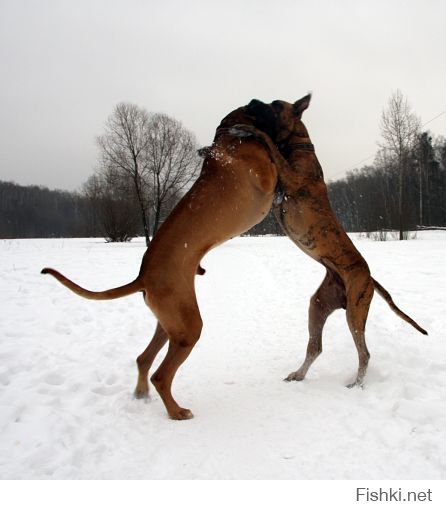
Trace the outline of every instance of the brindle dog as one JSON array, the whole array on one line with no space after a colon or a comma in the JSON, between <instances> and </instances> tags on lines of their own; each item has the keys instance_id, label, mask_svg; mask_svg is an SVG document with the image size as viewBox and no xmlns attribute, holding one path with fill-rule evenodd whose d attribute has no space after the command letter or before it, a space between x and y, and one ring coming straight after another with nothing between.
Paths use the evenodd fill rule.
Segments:
<instances>
[{"instance_id":1,"label":"brindle dog","mask_svg":"<svg viewBox=\"0 0 446 510\"><path fill-rule=\"evenodd\" d=\"M158 230L144 256L138 278L126 285L101 292L94 292L84 289L53 269L45 268L41 272L50 274L75 293L85 298L97 300L115 299L141 291L144 295L145 302L157 317L158 323L154 336L145 351L137 358L138 378L135 394L139 398L148 396L148 372L158 352L169 339L168 353L151 379L162 399L171 418L179 420L188 419L193 416L191 411L178 405L171 393L172 382L177 370L189 355L201 335L202 321L196 298L194 283L195 274L201 272L199 262L208 251L227 240L244 232L261 221L270 210L275 193L279 166L286 164L275 146L263 130L275 120L271 109L262 113L261 119L257 119L253 108L241 107L225 117L217 129L212 147L208 150L198 179Z\"/></svg>"},{"instance_id":2,"label":"brindle dog","mask_svg":"<svg viewBox=\"0 0 446 510\"><path fill-rule=\"evenodd\" d=\"M301 120L302 114L309 106L311 95L307 95L293 104L282 101L275 101L268 106L258 100L250 103L251 112L258 119L270 119L272 110L275 122L270 124L267 132L275 141L289 165L280 165L278 196L273 207L275 215L285 232L299 248L326 268L326 275L321 285L311 299L309 309L309 339L305 361L296 371L289 374L286 380L303 380L310 366L322 351L322 331L327 318L335 309L346 308L347 321L358 352L359 366L356 380L347 386L362 386L370 356L366 345L364 332L370 304L375 290L383 297L395 313L425 335L426 331L396 306L390 295L371 275L367 264L339 223L330 205L322 170L306 128Z\"/></svg>"}]
</instances>

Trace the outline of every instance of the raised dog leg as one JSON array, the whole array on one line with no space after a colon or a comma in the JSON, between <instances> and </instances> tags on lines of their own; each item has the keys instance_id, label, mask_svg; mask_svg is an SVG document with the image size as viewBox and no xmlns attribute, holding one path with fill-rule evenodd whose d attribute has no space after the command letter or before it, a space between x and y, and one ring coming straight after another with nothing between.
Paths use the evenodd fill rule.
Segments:
<instances>
[{"instance_id":1,"label":"raised dog leg","mask_svg":"<svg viewBox=\"0 0 446 510\"><path fill-rule=\"evenodd\" d=\"M174 307L169 307L163 308L170 312L168 316L159 318L169 338L169 346L167 354L159 367L151 378L151 381L160 395L166 407L169 417L176 420L190 419L194 416L190 410L180 407L174 399L171 392L172 381L180 365L186 360L200 336L202 328L202 322L197 304L194 307L192 299Z\"/></svg>"},{"instance_id":2,"label":"raised dog leg","mask_svg":"<svg viewBox=\"0 0 446 510\"><path fill-rule=\"evenodd\" d=\"M332 312L337 309L346 307L345 289L341 280L328 268L325 277L319 288L310 300L308 328L309 328L309 338L305 360L298 370L289 374L284 381L300 381L304 379L310 367L322 351L322 336L323 328L327 319Z\"/></svg>"},{"instance_id":3,"label":"raised dog leg","mask_svg":"<svg viewBox=\"0 0 446 510\"><path fill-rule=\"evenodd\" d=\"M153 362L158 353L166 343L168 339L167 333L164 330L158 321L154 335L149 344L142 354L138 356L137 361L136 359L138 370L138 379L136 388L134 394L136 398L147 398L149 394L148 373Z\"/></svg>"},{"instance_id":4,"label":"raised dog leg","mask_svg":"<svg viewBox=\"0 0 446 510\"><path fill-rule=\"evenodd\" d=\"M346 284L347 304L347 322L358 352L359 363L357 376L355 380L346 387L351 388L356 386L362 388L370 356L365 340L365 326L371 301L373 296L374 288L373 282L367 269L362 274L350 275L350 279L351 285Z\"/></svg>"}]
</instances>

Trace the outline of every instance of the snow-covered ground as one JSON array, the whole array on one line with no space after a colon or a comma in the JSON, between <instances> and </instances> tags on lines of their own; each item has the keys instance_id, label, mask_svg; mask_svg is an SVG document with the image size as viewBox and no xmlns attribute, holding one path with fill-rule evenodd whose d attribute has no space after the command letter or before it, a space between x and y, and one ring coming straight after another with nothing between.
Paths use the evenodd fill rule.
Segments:
<instances>
[{"instance_id":1,"label":"snow-covered ground","mask_svg":"<svg viewBox=\"0 0 446 510\"><path fill-rule=\"evenodd\" d=\"M174 393L180 404L192 409L196 418L182 423L169 420L159 397L153 390L151 402L135 401L132 394L136 380L135 357L145 348L156 322L139 295L108 302L91 302L76 296L50 277L38 274L43 266L54 266L84 286L98 290L126 283L136 276L144 248L141 240L126 244L106 244L100 239L64 240L0 240L1 321L0 331L0 478L53 478L220 479L440 479L446 477L446 277L446 232L424 232L412 241L378 243L355 237L355 242L370 264L373 275L390 291L396 303L430 332L426 338L397 317L377 295L373 300L367 328L367 341L372 356L364 390L345 388L357 371L357 355L341 310L331 316L325 330L324 352L302 383L285 383L282 379L302 362L307 342L307 308L309 298L323 278L323 268L301 253L287 238L237 238L209 253L203 262L208 274L197 278L198 297L205 325L200 341L175 378Z\"/></svg>"}]
</instances>

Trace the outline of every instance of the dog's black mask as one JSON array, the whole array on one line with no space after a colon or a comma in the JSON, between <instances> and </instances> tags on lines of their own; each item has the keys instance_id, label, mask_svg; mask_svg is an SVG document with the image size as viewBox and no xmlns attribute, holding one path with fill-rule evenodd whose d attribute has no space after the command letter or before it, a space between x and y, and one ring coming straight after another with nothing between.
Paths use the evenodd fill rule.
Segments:
<instances>
[{"instance_id":1,"label":"dog's black mask","mask_svg":"<svg viewBox=\"0 0 446 510\"><path fill-rule=\"evenodd\" d=\"M254 126L268 135L274 141L277 133L277 128L276 115L271 105L266 104L259 100L253 99L245 108L247 113L251 118Z\"/></svg>"}]
</instances>

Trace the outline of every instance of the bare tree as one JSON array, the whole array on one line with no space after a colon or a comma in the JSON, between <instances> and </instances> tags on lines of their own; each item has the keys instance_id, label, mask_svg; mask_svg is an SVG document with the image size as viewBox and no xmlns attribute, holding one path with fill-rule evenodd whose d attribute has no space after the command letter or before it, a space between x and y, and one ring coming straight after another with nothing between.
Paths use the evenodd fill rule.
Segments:
<instances>
[{"instance_id":1,"label":"bare tree","mask_svg":"<svg viewBox=\"0 0 446 510\"><path fill-rule=\"evenodd\" d=\"M420 128L420 122L419 118L412 110L407 100L403 95L401 91L397 90L389 99L387 107L382 114L380 127L383 139L382 148L386 149L392 153L397 161L399 173L398 188L399 192L398 203L399 229L399 239L403 240L404 222L404 181L409 155L415 144Z\"/></svg>"},{"instance_id":2,"label":"bare tree","mask_svg":"<svg viewBox=\"0 0 446 510\"><path fill-rule=\"evenodd\" d=\"M151 235L155 233L163 216L167 211L168 206L185 191L196 177L202 160L197 156L197 143L194 135L183 127L181 123L164 114L155 114L151 119L149 133L149 140L147 148L147 155L150 181L149 185L152 197L153 220L151 224Z\"/></svg>"},{"instance_id":3,"label":"bare tree","mask_svg":"<svg viewBox=\"0 0 446 510\"><path fill-rule=\"evenodd\" d=\"M177 121L163 114L150 114L144 109L130 103L119 103L106 123L105 133L97 139L101 152L101 173L113 172L127 176L132 181L147 247L150 243L150 238L158 228L162 215L167 209L167 205L185 189L197 173L199 162L195 137Z\"/></svg>"},{"instance_id":4,"label":"bare tree","mask_svg":"<svg viewBox=\"0 0 446 510\"><path fill-rule=\"evenodd\" d=\"M150 117L147 111L129 103L120 103L115 108L112 114L107 120L104 135L98 137L97 141L101 151L101 168L107 172L111 170L126 175L131 179L140 211L140 215L147 247L150 243L150 233L148 215L149 205L149 195L146 186L147 177L149 170L148 165L147 150L149 139L148 133L149 131Z\"/></svg>"}]
</instances>

